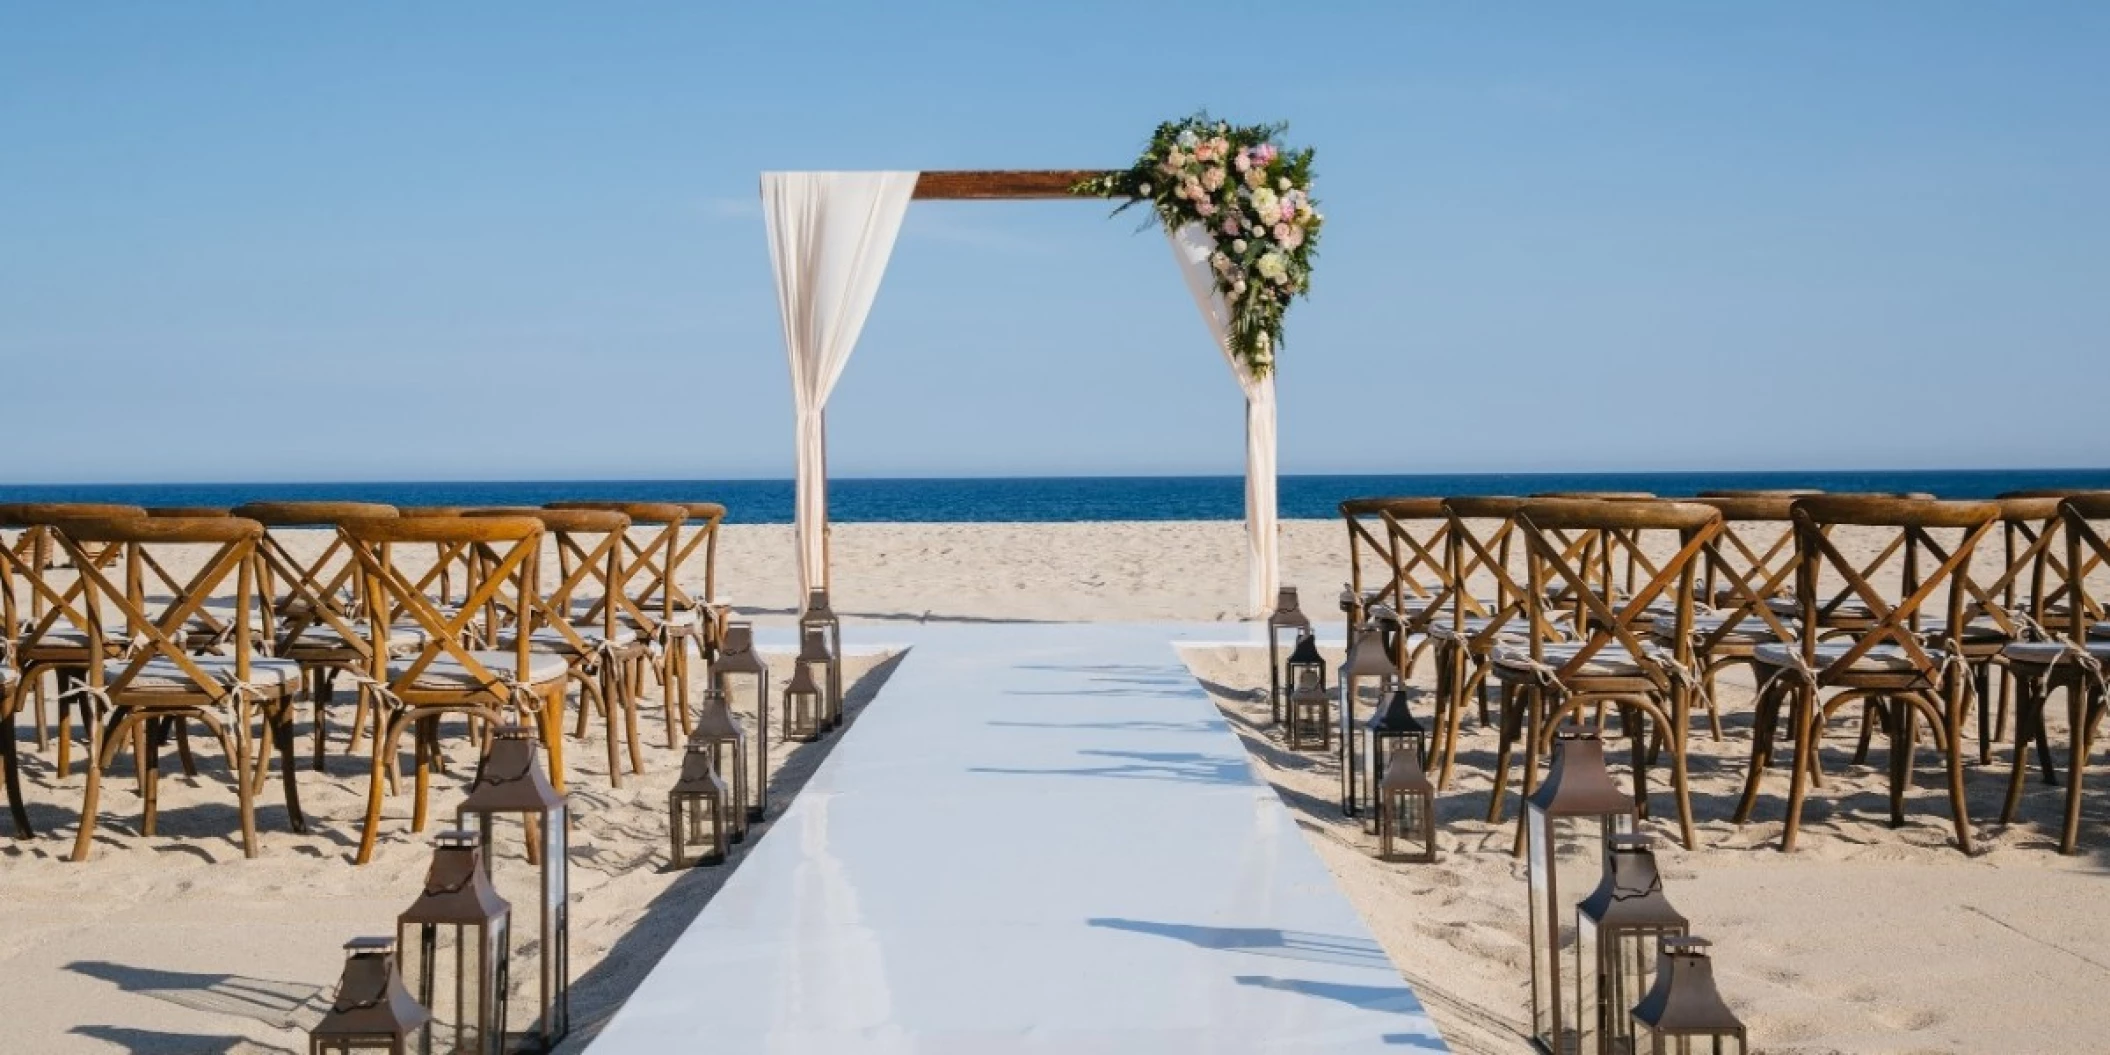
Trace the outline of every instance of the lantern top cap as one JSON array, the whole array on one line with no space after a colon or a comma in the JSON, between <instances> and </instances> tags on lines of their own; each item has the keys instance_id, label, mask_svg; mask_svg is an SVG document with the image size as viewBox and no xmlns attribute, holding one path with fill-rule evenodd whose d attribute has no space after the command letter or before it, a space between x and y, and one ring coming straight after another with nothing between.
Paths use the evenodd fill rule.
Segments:
<instances>
[{"instance_id":1,"label":"lantern top cap","mask_svg":"<svg viewBox=\"0 0 2110 1055\"><path fill-rule=\"evenodd\" d=\"M1380 792L1433 792L1433 786L1421 764L1418 751L1404 743L1394 749L1386 762L1385 773L1379 785Z\"/></svg>"},{"instance_id":2,"label":"lantern top cap","mask_svg":"<svg viewBox=\"0 0 2110 1055\"><path fill-rule=\"evenodd\" d=\"M404 1037L430 1020L430 1013L409 994L396 971L392 954L397 946L394 937L361 937L346 943L348 956L333 1004L310 1034L311 1038L341 1038L381 1036Z\"/></svg>"},{"instance_id":3,"label":"lantern top cap","mask_svg":"<svg viewBox=\"0 0 2110 1055\"><path fill-rule=\"evenodd\" d=\"M809 665L803 663L795 665L785 690L787 694L794 693L817 694L820 690L813 676Z\"/></svg>"},{"instance_id":4,"label":"lantern top cap","mask_svg":"<svg viewBox=\"0 0 2110 1055\"><path fill-rule=\"evenodd\" d=\"M547 812L562 808L565 800L553 787L537 757L536 741L516 724L500 728L487 756L479 763L474 783L458 808L460 814L506 812Z\"/></svg>"},{"instance_id":5,"label":"lantern top cap","mask_svg":"<svg viewBox=\"0 0 2110 1055\"><path fill-rule=\"evenodd\" d=\"M748 651L753 648L753 627L751 622L743 621L735 621L728 624L721 651L728 653Z\"/></svg>"},{"instance_id":6,"label":"lantern top cap","mask_svg":"<svg viewBox=\"0 0 2110 1055\"><path fill-rule=\"evenodd\" d=\"M1646 836L1617 834L1608 841L1609 856L1598 884L1578 905L1579 912L1603 926L1643 930L1684 930L1690 923L1671 903L1665 893L1650 839Z\"/></svg>"},{"instance_id":7,"label":"lantern top cap","mask_svg":"<svg viewBox=\"0 0 2110 1055\"><path fill-rule=\"evenodd\" d=\"M1366 626L1358 634L1350 650L1344 669L1345 673L1356 676L1380 676L1397 672L1391 658L1386 652L1380 632L1372 626Z\"/></svg>"},{"instance_id":8,"label":"lantern top cap","mask_svg":"<svg viewBox=\"0 0 2110 1055\"><path fill-rule=\"evenodd\" d=\"M510 905L498 895L483 867L476 832L445 832L433 855L418 898L399 917L400 924L485 924L509 913ZM454 837L466 837L466 845Z\"/></svg>"},{"instance_id":9,"label":"lantern top cap","mask_svg":"<svg viewBox=\"0 0 2110 1055\"><path fill-rule=\"evenodd\" d=\"M1269 617L1270 624L1275 626L1310 627L1310 619L1301 612L1297 590L1295 586L1285 586L1279 590L1276 605Z\"/></svg>"},{"instance_id":10,"label":"lantern top cap","mask_svg":"<svg viewBox=\"0 0 2110 1055\"><path fill-rule=\"evenodd\" d=\"M1318 650L1315 635L1307 624L1299 633L1286 663L1293 665L1323 665L1323 659Z\"/></svg>"},{"instance_id":11,"label":"lantern top cap","mask_svg":"<svg viewBox=\"0 0 2110 1055\"><path fill-rule=\"evenodd\" d=\"M1425 733L1425 729L1414 715L1405 688L1401 687L1395 689L1376 710L1366 724L1373 732L1416 735Z\"/></svg>"},{"instance_id":12,"label":"lantern top cap","mask_svg":"<svg viewBox=\"0 0 2110 1055\"><path fill-rule=\"evenodd\" d=\"M1660 944L1662 959L1654 985L1632 1010L1633 1020L1661 1034L1695 1036L1743 1035L1744 1025L1722 998L1714 981L1707 940L1683 936L1663 939Z\"/></svg>"},{"instance_id":13,"label":"lantern top cap","mask_svg":"<svg viewBox=\"0 0 2110 1055\"><path fill-rule=\"evenodd\" d=\"M814 587L808 591L806 608L802 615L802 620L826 621L834 619L835 615L830 606L828 592L825 587Z\"/></svg>"},{"instance_id":14,"label":"lantern top cap","mask_svg":"<svg viewBox=\"0 0 2110 1055\"><path fill-rule=\"evenodd\" d=\"M1551 816L1591 816L1634 815L1635 807L1630 797L1620 790L1605 764L1602 743L1594 729L1571 725L1556 731L1552 764L1548 775L1529 799L1530 808Z\"/></svg>"},{"instance_id":15,"label":"lantern top cap","mask_svg":"<svg viewBox=\"0 0 2110 1055\"><path fill-rule=\"evenodd\" d=\"M478 833L472 830L457 829L438 833L435 837L435 846L445 849L474 849L479 847L480 839Z\"/></svg>"},{"instance_id":16,"label":"lantern top cap","mask_svg":"<svg viewBox=\"0 0 2110 1055\"><path fill-rule=\"evenodd\" d=\"M343 949L347 955L365 955L393 952L397 947L396 937L392 936L363 936L355 937L345 942Z\"/></svg>"}]
</instances>

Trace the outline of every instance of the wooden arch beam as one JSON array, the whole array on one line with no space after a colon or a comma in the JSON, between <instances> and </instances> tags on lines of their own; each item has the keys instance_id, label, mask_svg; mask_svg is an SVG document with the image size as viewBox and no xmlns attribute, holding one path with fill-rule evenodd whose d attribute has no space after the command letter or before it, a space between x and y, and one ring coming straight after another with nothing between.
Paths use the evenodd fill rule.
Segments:
<instances>
[{"instance_id":1,"label":"wooden arch beam","mask_svg":"<svg viewBox=\"0 0 2110 1055\"><path fill-rule=\"evenodd\" d=\"M921 172L912 196L916 199L939 200L1055 199L1075 197L1071 189L1082 181L1107 174L1102 170L965 170L961 171L927 171Z\"/></svg>"}]
</instances>

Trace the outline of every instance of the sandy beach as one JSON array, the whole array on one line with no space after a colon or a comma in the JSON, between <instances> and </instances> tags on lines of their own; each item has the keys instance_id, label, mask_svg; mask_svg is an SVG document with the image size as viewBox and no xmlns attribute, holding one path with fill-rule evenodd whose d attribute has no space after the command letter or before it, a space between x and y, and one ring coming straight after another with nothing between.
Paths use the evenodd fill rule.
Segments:
<instances>
[{"instance_id":1,"label":"sandy beach","mask_svg":"<svg viewBox=\"0 0 2110 1055\"><path fill-rule=\"evenodd\" d=\"M1801 850L1774 852L1784 790L1773 784L1755 822L1740 829L1725 821L1749 751L1748 679L1731 674L1722 695L1726 740L1693 739L1701 849L1659 844L1671 899L1716 946L1723 992L1750 1024L1757 1049L1772 1052L2095 1052L2110 1029L2110 923L2102 797L2091 795L2079 856L2052 852L2060 790L2031 783L2020 825L1993 825L2006 766L1972 769L1969 794L1985 852L1971 859L1954 850L1938 781L1923 769L1902 830L1887 827L1879 770L1834 764L1837 786L1812 799ZM313 833L290 835L272 789L260 799L261 856L245 862L232 838L233 798L210 763L200 779L166 778L162 836L139 838L127 780L113 781L94 860L65 863L80 781L60 779L24 740L39 840L0 843L0 883L12 925L0 933L0 1012L25 1052L296 1052L335 976L344 938L387 930L422 876L428 841L407 831L408 797L392 800L377 861L361 869L348 863L363 792L364 762L333 755L329 774L301 773ZM1264 650L1221 646L1183 653L1352 900L1459 1051L1518 1051L1527 1014L1523 864L1509 854L1510 828L1484 822L1493 734L1469 722L1460 783L1440 801L1445 858L1437 865L1385 865L1371 858L1372 838L1336 815L1332 758L1286 753L1266 731ZM1243 602L1243 529L1238 523L838 524L833 533L837 607L850 616L849 645L881 644L897 620L1235 621ZM576 1017L587 1027L608 1015L731 870L667 871L663 798L676 760L657 737L658 705L646 704L647 775L609 791L593 739L569 749L579 824L573 872ZM762 623L784 623L796 590L788 526L731 526L720 545L720 593ZM1313 616L1335 626L1331 600L1347 573L1339 521L1291 521L1284 526L1285 581L1301 585ZM889 705L883 686L894 657L868 651L851 661L852 707ZM831 742L776 753L772 807L779 811Z\"/></svg>"}]
</instances>

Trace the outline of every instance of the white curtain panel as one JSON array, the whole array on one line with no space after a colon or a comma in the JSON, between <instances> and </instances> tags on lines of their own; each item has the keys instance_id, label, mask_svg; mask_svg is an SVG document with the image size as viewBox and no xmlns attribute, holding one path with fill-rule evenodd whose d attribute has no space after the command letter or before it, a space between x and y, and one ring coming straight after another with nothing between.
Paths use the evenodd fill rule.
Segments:
<instances>
[{"instance_id":1,"label":"white curtain panel","mask_svg":"<svg viewBox=\"0 0 2110 1055\"><path fill-rule=\"evenodd\" d=\"M1231 349L1229 341L1230 309L1215 288L1215 276L1209 261L1216 248L1212 236L1198 224L1188 224L1167 234L1188 289L1231 369L1246 399L1246 523L1248 535L1248 614L1259 615L1271 610L1279 582L1279 537L1277 523L1277 470L1276 407L1273 375L1256 378Z\"/></svg>"},{"instance_id":2,"label":"white curtain panel","mask_svg":"<svg viewBox=\"0 0 2110 1055\"><path fill-rule=\"evenodd\" d=\"M855 345L875 297L918 178L918 172L784 172L762 174L761 193L793 386L796 418L795 527L799 552L800 604L809 588L827 585L825 405Z\"/></svg>"}]
</instances>

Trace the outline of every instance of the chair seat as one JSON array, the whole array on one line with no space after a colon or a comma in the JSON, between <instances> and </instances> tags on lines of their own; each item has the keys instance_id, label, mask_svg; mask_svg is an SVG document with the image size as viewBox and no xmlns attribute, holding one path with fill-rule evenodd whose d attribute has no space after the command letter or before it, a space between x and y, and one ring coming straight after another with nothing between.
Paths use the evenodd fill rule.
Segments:
<instances>
[{"instance_id":1,"label":"chair seat","mask_svg":"<svg viewBox=\"0 0 2110 1055\"><path fill-rule=\"evenodd\" d=\"M1426 628L1427 635L1435 639L1456 642L1485 633L1494 621L1488 617L1469 616L1463 621L1462 628L1449 617L1445 616L1431 621ZM1522 629L1529 623L1527 617L1520 613L1510 617L1496 636L1498 640L1521 640Z\"/></svg>"},{"instance_id":2,"label":"chair seat","mask_svg":"<svg viewBox=\"0 0 2110 1055\"><path fill-rule=\"evenodd\" d=\"M1882 644L1872 648L1854 663L1849 672L1864 673L1910 673L1918 668L1900 645ZM1801 646L1796 643L1768 643L1759 645L1753 652L1753 658L1759 663L1771 666L1794 666L1798 662ZM1816 648L1815 666L1821 670L1840 659L1854 644L1848 641L1834 640L1819 643ZM1943 652L1927 648L1926 654L1935 661L1943 659Z\"/></svg>"},{"instance_id":3,"label":"chair seat","mask_svg":"<svg viewBox=\"0 0 2110 1055\"><path fill-rule=\"evenodd\" d=\"M297 655L304 652L322 652L339 653L351 650L342 634L333 626L326 623L304 628L285 650L288 654ZM387 647L392 653L422 648L427 640L427 633L420 627L408 624L396 624L388 630ZM374 635L369 624L361 622L352 625L364 636L371 640Z\"/></svg>"},{"instance_id":4,"label":"chair seat","mask_svg":"<svg viewBox=\"0 0 2110 1055\"><path fill-rule=\"evenodd\" d=\"M499 688L478 677L451 656L442 656L420 673L413 688L423 690L456 690L469 691ZM563 656L531 651L526 683L538 686L566 679L570 665ZM518 672L518 661L514 652L492 650L469 653L493 674L502 678ZM389 669L392 682L411 667L411 660L391 662Z\"/></svg>"},{"instance_id":5,"label":"chair seat","mask_svg":"<svg viewBox=\"0 0 2110 1055\"><path fill-rule=\"evenodd\" d=\"M2070 644L2064 640L2041 642L2013 642L2003 647L2002 654L2009 659L2021 663L2048 666L2072 652ZM2110 640L2091 640L2086 646L2088 654L2099 661L2110 661Z\"/></svg>"},{"instance_id":6,"label":"chair seat","mask_svg":"<svg viewBox=\"0 0 2110 1055\"><path fill-rule=\"evenodd\" d=\"M1850 621L1872 622L1874 618L1872 611L1865 603L1850 600L1842 602L1825 617L1833 621ZM1798 617L1801 611L1797 600L1791 596L1780 596L1767 599L1766 604L1775 614L1784 618ZM1819 610L1824 611L1821 604Z\"/></svg>"},{"instance_id":7,"label":"chair seat","mask_svg":"<svg viewBox=\"0 0 2110 1055\"><path fill-rule=\"evenodd\" d=\"M1623 677L1644 675L1644 667L1621 645L1613 640L1592 654L1575 674L1586 676ZM1535 669L1528 647L1514 645L1499 645L1492 654L1492 662L1501 672L1529 676ZM1582 645L1574 643L1549 643L1542 646L1542 665L1562 668L1579 653Z\"/></svg>"},{"instance_id":8,"label":"chair seat","mask_svg":"<svg viewBox=\"0 0 2110 1055\"><path fill-rule=\"evenodd\" d=\"M122 687L128 691L200 693L198 683L173 661L165 658L149 660L136 676ZM249 684L267 693L283 694L298 691L303 681L300 665L292 660L257 657L250 660ZM201 656L192 658L195 665L217 682L228 683L236 677L236 659L229 657ZM105 660L104 672L105 680L113 685L128 665L128 660Z\"/></svg>"},{"instance_id":9,"label":"chair seat","mask_svg":"<svg viewBox=\"0 0 2110 1055\"><path fill-rule=\"evenodd\" d=\"M529 638L530 650L571 657L585 654L568 636L556 628L546 628L530 633ZM640 639L637 630L619 622L609 642L619 648L636 644ZM574 624L572 629L587 645L589 649L602 638L602 626ZM516 646L517 635L510 631L500 635L498 642L501 651Z\"/></svg>"},{"instance_id":10,"label":"chair seat","mask_svg":"<svg viewBox=\"0 0 2110 1055\"><path fill-rule=\"evenodd\" d=\"M575 598L570 602L569 609L576 625L585 625L598 622L599 615L596 609L600 603L600 598ZM665 621L665 625L676 630L697 625L697 613L691 609L676 607ZM659 604L655 603L640 603L636 606L642 610L647 619L655 623L660 621ZM618 622L636 626L639 621L626 608L618 612Z\"/></svg>"},{"instance_id":11,"label":"chair seat","mask_svg":"<svg viewBox=\"0 0 2110 1055\"><path fill-rule=\"evenodd\" d=\"M1965 622L1961 639L1965 644L1999 642L2007 639L2009 635L1989 616L1981 616ZM1945 616L1933 615L1922 615L1919 626L1923 636L1935 640L1947 639L1948 622Z\"/></svg>"},{"instance_id":12,"label":"chair seat","mask_svg":"<svg viewBox=\"0 0 2110 1055\"><path fill-rule=\"evenodd\" d=\"M1781 639L1763 617L1753 613L1746 613L1737 618L1732 628L1720 638L1720 643L1753 645L1776 642ZM1692 634L1694 638L1705 638L1715 634L1731 621L1731 615L1718 613L1695 613L1692 619ZM1674 623L1666 621L1652 627L1657 638L1668 639L1673 636ZM1792 634L1798 625L1794 619L1782 619L1785 626Z\"/></svg>"}]
</instances>

